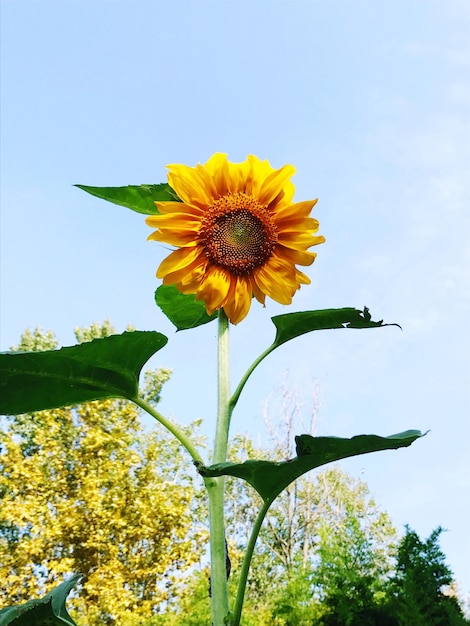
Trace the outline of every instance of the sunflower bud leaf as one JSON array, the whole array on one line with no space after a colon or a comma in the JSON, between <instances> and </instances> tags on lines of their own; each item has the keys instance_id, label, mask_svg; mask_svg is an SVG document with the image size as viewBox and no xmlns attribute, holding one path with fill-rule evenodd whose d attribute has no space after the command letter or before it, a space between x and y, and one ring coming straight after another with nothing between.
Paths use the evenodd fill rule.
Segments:
<instances>
[{"instance_id":1,"label":"sunflower bud leaf","mask_svg":"<svg viewBox=\"0 0 470 626\"><path fill-rule=\"evenodd\" d=\"M209 466L197 466L199 473L205 477L231 476L240 478L251 484L265 501L273 500L291 483L306 472L331 462L349 457L382 450L390 450L408 446L424 434L416 430L409 430L404 432L386 437L382 437L375 435L359 435L351 438L327 437L314 437L306 434L295 437L297 457L281 462L275 462L263 460L248 460L242 463L225 462Z\"/></svg>"},{"instance_id":2,"label":"sunflower bud leaf","mask_svg":"<svg viewBox=\"0 0 470 626\"><path fill-rule=\"evenodd\" d=\"M153 184L131 185L119 187L95 187L76 184L75 186L90 194L115 204L129 208L139 213L150 215L159 213L159 212L154 202L173 201L180 201L174 190L165 182L160 184Z\"/></svg>"},{"instance_id":3,"label":"sunflower bud leaf","mask_svg":"<svg viewBox=\"0 0 470 626\"><path fill-rule=\"evenodd\" d=\"M155 291L155 301L162 311L176 327L179 331L194 328L217 319L218 315L217 311L209 316L206 312L205 305L203 301L196 300L194 295L189 295L183 294L173 285L162 285Z\"/></svg>"},{"instance_id":4,"label":"sunflower bud leaf","mask_svg":"<svg viewBox=\"0 0 470 626\"><path fill-rule=\"evenodd\" d=\"M143 364L167 343L167 337L157 332L149 331L132 331L93 340L70 347L39 352L9 352L0 354L0 414L12 415L72 405L93 400L109 398L119 398L136 399L138 395L138 380Z\"/></svg>"}]
</instances>

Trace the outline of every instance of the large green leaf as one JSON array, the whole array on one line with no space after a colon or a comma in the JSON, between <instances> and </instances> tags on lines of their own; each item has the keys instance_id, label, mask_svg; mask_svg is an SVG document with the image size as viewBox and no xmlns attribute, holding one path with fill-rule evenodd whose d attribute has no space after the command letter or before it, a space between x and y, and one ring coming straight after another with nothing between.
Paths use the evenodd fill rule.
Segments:
<instances>
[{"instance_id":1,"label":"large green leaf","mask_svg":"<svg viewBox=\"0 0 470 626\"><path fill-rule=\"evenodd\" d=\"M277 331L274 343L272 347L276 347L294 338L315 330L319 330L343 328L358 329L391 326L396 326L401 327L397 324L384 324L382 320L377 322L372 321L369 310L366 306L363 311L353 308L348 308L338 309L329 309L299 312L285 314L273 317L272 320L276 327Z\"/></svg>"},{"instance_id":2,"label":"large green leaf","mask_svg":"<svg viewBox=\"0 0 470 626\"><path fill-rule=\"evenodd\" d=\"M199 466L198 470L203 477L231 476L243 479L255 488L265 501L273 500L293 481L308 471L328 463L349 457L382 450L395 449L408 446L423 435L420 431L411 430L386 437L382 437L374 435L361 435L350 438L328 437L314 437L310 435L302 435L295 437L298 457L282 462L276 462L261 460L249 460L242 463L221 463L209 466Z\"/></svg>"},{"instance_id":3,"label":"large green leaf","mask_svg":"<svg viewBox=\"0 0 470 626\"><path fill-rule=\"evenodd\" d=\"M70 616L66 608L65 603L67 597L70 591L82 576L80 574L76 574L56 587L40 600L30 600L23 604L9 607L5 607L0 610L0 626L77 626Z\"/></svg>"},{"instance_id":4,"label":"large green leaf","mask_svg":"<svg viewBox=\"0 0 470 626\"><path fill-rule=\"evenodd\" d=\"M148 359L167 343L167 337L157 332L149 331L133 331L98 339L63 349L38 352L12 352L0 354L0 414L17 414L71 405L93 400L118 397L136 399L138 392L138 379L141 369Z\"/></svg>"},{"instance_id":5,"label":"large green leaf","mask_svg":"<svg viewBox=\"0 0 470 626\"><path fill-rule=\"evenodd\" d=\"M210 322L218 317L218 312L214 312L210 317L206 312L205 306L203 301L196 300L194 295L187 295L183 294L173 285L166 286L162 285L155 291L155 299L157 304L163 312L177 328L177 330L183 330L193 328Z\"/></svg>"},{"instance_id":6,"label":"large green leaf","mask_svg":"<svg viewBox=\"0 0 470 626\"><path fill-rule=\"evenodd\" d=\"M74 185L90 194L118 205L124 206L140 213L147 214L158 214L158 210L154 203L157 201L180 201L174 190L165 182L160 184L153 184L133 185L118 187L97 187L81 185Z\"/></svg>"}]
</instances>

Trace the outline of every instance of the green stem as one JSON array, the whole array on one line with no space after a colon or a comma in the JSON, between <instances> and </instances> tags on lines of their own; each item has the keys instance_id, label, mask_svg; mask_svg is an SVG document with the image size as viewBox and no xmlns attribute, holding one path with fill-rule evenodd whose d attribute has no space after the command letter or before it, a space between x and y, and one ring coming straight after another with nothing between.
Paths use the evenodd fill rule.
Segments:
<instances>
[{"instance_id":1,"label":"green stem","mask_svg":"<svg viewBox=\"0 0 470 626\"><path fill-rule=\"evenodd\" d=\"M210 525L211 582L211 595L212 617L213 626L224 626L227 622L229 610L226 568L226 550L224 512L224 477L208 479L205 482L209 497ZM229 363L229 328L227 316L224 311L220 309L219 314L218 349L218 410L216 430L214 445L213 463L220 463L226 461L229 426L231 413L229 404L230 398Z\"/></svg>"},{"instance_id":2,"label":"green stem","mask_svg":"<svg viewBox=\"0 0 470 626\"><path fill-rule=\"evenodd\" d=\"M227 316L222 308L219 313L218 354L218 410L214 450L214 454L213 463L225 462L227 455L227 448L229 425L231 412L229 404L230 398L229 357L229 329Z\"/></svg>"},{"instance_id":3,"label":"green stem","mask_svg":"<svg viewBox=\"0 0 470 626\"><path fill-rule=\"evenodd\" d=\"M268 499L263 502L263 505L258 514L251 532L244 556L239 578L235 602L231 624L231 626L239 626L241 618L247 582L251 562L256 542L264 519L274 499Z\"/></svg>"},{"instance_id":4,"label":"green stem","mask_svg":"<svg viewBox=\"0 0 470 626\"><path fill-rule=\"evenodd\" d=\"M270 354L277 346L273 344L258 357L251 365L245 373L230 400L229 404L230 416L237 403L240 395L248 379L256 367L260 364L262 360Z\"/></svg>"},{"instance_id":5,"label":"green stem","mask_svg":"<svg viewBox=\"0 0 470 626\"><path fill-rule=\"evenodd\" d=\"M191 441L177 425L168 420L157 411L148 403L138 396L134 401L137 405L148 413L153 417L176 437L176 438L185 448L191 456L194 462L198 464L203 464L202 458Z\"/></svg>"}]
</instances>

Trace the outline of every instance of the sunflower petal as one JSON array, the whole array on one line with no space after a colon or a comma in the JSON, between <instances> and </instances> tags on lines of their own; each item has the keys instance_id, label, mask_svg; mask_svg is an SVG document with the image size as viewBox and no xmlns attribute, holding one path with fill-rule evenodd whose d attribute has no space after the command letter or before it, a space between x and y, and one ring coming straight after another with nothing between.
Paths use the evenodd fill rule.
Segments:
<instances>
[{"instance_id":1,"label":"sunflower petal","mask_svg":"<svg viewBox=\"0 0 470 626\"><path fill-rule=\"evenodd\" d=\"M284 220L277 222L278 228L284 232L294 232L299 231L303 232L307 231L313 234L318 231L319 227L319 223L317 219L309 217L303 217L299 218L292 218Z\"/></svg>"},{"instance_id":2,"label":"sunflower petal","mask_svg":"<svg viewBox=\"0 0 470 626\"><path fill-rule=\"evenodd\" d=\"M201 226L201 219L197 216L184 213L175 213L171 214L161 214L156 216L152 216L154 219L146 221L148 225L161 229L167 228L181 230L193 230L197 232Z\"/></svg>"},{"instance_id":3,"label":"sunflower petal","mask_svg":"<svg viewBox=\"0 0 470 626\"><path fill-rule=\"evenodd\" d=\"M198 242L195 238L194 232L186 230L179 231L168 229L161 229L153 232L147 239L150 240L164 242L174 246L185 247L189 247L198 245Z\"/></svg>"},{"instance_id":4,"label":"sunflower petal","mask_svg":"<svg viewBox=\"0 0 470 626\"><path fill-rule=\"evenodd\" d=\"M165 215L173 215L177 213L182 213L191 216L200 220L204 214L204 212L200 207L186 203L180 202L154 202L159 211L159 214L150 216L146 219L146 223L152 226L152 218L159 218Z\"/></svg>"},{"instance_id":5,"label":"sunflower petal","mask_svg":"<svg viewBox=\"0 0 470 626\"><path fill-rule=\"evenodd\" d=\"M227 303L223 307L225 312L232 324L237 324L244 319L247 315L251 306L252 296L252 291L250 281L245 277L236 277L236 279L232 281L227 299Z\"/></svg>"},{"instance_id":6,"label":"sunflower petal","mask_svg":"<svg viewBox=\"0 0 470 626\"><path fill-rule=\"evenodd\" d=\"M230 178L229 165L227 159L227 155L222 153L216 153L207 161L204 167L211 177L212 177L216 191L218 196L223 196L229 191L231 191L230 186Z\"/></svg>"},{"instance_id":7,"label":"sunflower petal","mask_svg":"<svg viewBox=\"0 0 470 626\"><path fill-rule=\"evenodd\" d=\"M201 208L210 205L214 199L211 189L207 187L206 180L201 174L200 170L196 168L192 168L184 165L169 165L168 181L170 185L185 204L193 204Z\"/></svg>"},{"instance_id":8,"label":"sunflower petal","mask_svg":"<svg viewBox=\"0 0 470 626\"><path fill-rule=\"evenodd\" d=\"M257 300L258 302L264 306L265 306L265 299L266 295L258 286L256 282L252 276L251 278L251 289L254 296Z\"/></svg>"},{"instance_id":9,"label":"sunflower petal","mask_svg":"<svg viewBox=\"0 0 470 626\"><path fill-rule=\"evenodd\" d=\"M299 286L296 288L299 289L301 284L307 284L305 285L311 284L311 279L302 272L296 269L295 271L296 275L296 278L299 284Z\"/></svg>"},{"instance_id":10,"label":"sunflower petal","mask_svg":"<svg viewBox=\"0 0 470 626\"><path fill-rule=\"evenodd\" d=\"M312 264L314 260L316 255L313 253L308 251L290 248L285 246L279 243L276 248L275 254L295 265L297 264L299 265L308 266Z\"/></svg>"},{"instance_id":11,"label":"sunflower petal","mask_svg":"<svg viewBox=\"0 0 470 626\"><path fill-rule=\"evenodd\" d=\"M275 221L278 222L282 220L288 220L294 218L301 218L308 217L312 209L318 201L318 199L291 204L284 205L274 208L273 212Z\"/></svg>"},{"instance_id":12,"label":"sunflower petal","mask_svg":"<svg viewBox=\"0 0 470 626\"><path fill-rule=\"evenodd\" d=\"M254 155L248 155L247 160L249 167L245 184L245 189L246 193L254 197L259 197L260 190L263 182L274 170L267 160L261 161Z\"/></svg>"},{"instance_id":13,"label":"sunflower petal","mask_svg":"<svg viewBox=\"0 0 470 626\"><path fill-rule=\"evenodd\" d=\"M206 306L206 310L209 315L222 306L228 295L232 279L229 271L220 267L208 265L206 273L199 286L196 292L196 299L205 301Z\"/></svg>"},{"instance_id":14,"label":"sunflower petal","mask_svg":"<svg viewBox=\"0 0 470 626\"><path fill-rule=\"evenodd\" d=\"M295 277L294 267L279 258L273 256L266 264L254 271L254 278L259 288L267 295L281 304L290 304L292 301L292 296L295 292L297 288L297 284Z\"/></svg>"},{"instance_id":15,"label":"sunflower petal","mask_svg":"<svg viewBox=\"0 0 470 626\"><path fill-rule=\"evenodd\" d=\"M162 261L157 271L157 277L162 278L167 274L168 274L189 266L201 255L201 251L200 247L194 246L189 247L184 247L174 251Z\"/></svg>"},{"instance_id":16,"label":"sunflower petal","mask_svg":"<svg viewBox=\"0 0 470 626\"><path fill-rule=\"evenodd\" d=\"M181 291L180 287L189 288L194 288L199 285L204 275L207 264L207 260L204 254L200 254L197 258L188 265L180 269L167 273L163 280L164 284L177 284Z\"/></svg>"},{"instance_id":17,"label":"sunflower petal","mask_svg":"<svg viewBox=\"0 0 470 626\"><path fill-rule=\"evenodd\" d=\"M278 210L282 210L286 205L290 207L295 190L294 184L289 181L283 186L278 195L269 203L268 208L274 215Z\"/></svg>"},{"instance_id":18,"label":"sunflower petal","mask_svg":"<svg viewBox=\"0 0 470 626\"><path fill-rule=\"evenodd\" d=\"M278 242L290 248L305 248L322 243L326 240L321 236L314 236L309 232L302 232L288 231L284 232L282 231L278 233Z\"/></svg>"},{"instance_id":19,"label":"sunflower petal","mask_svg":"<svg viewBox=\"0 0 470 626\"><path fill-rule=\"evenodd\" d=\"M273 172L263 183L259 193L259 200L261 204L268 205L278 196L281 191L283 192L285 184L287 184L292 175L295 174L295 168L291 165L286 165L281 168Z\"/></svg>"}]
</instances>

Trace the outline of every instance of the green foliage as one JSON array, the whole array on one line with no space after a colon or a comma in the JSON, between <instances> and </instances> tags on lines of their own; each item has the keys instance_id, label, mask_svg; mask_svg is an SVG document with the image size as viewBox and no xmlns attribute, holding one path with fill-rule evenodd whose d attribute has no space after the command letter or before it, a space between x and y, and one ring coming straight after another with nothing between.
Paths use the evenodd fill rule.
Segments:
<instances>
[{"instance_id":1,"label":"green foliage","mask_svg":"<svg viewBox=\"0 0 470 626\"><path fill-rule=\"evenodd\" d=\"M277 624L281 626L310 626L320 618L323 612L322 608L318 600L312 592L312 569L309 564L302 564L301 554L297 554L291 566L281 578L282 582L275 585L275 592L271 599L271 621L266 624Z\"/></svg>"},{"instance_id":2,"label":"green foliage","mask_svg":"<svg viewBox=\"0 0 470 626\"><path fill-rule=\"evenodd\" d=\"M97 187L81 185L74 185L77 187L90 194L118 205L129 208L139 213L151 215L158 214L158 210L155 204L156 201L180 201L173 189L166 183L160 184L154 184L132 185L117 187Z\"/></svg>"},{"instance_id":3,"label":"green foliage","mask_svg":"<svg viewBox=\"0 0 470 626\"><path fill-rule=\"evenodd\" d=\"M445 556L439 545L439 537L443 531L442 527L435 528L427 539L421 540L416 532L411 530L407 525L405 534L399 544L397 557L396 572L393 582L394 600L393 605L400 626L406 626L411 623L415 626L462 626L468 623L465 619L456 598L451 594L452 572L445 562Z\"/></svg>"},{"instance_id":4,"label":"green foliage","mask_svg":"<svg viewBox=\"0 0 470 626\"><path fill-rule=\"evenodd\" d=\"M347 515L339 528L331 528L326 519L322 521L320 529L319 562L315 572L315 581L320 591L320 596L326 610L325 623L352 624L363 624L364 615L375 608L375 592L380 588L381 564L374 552L369 538L357 516Z\"/></svg>"},{"instance_id":5,"label":"green foliage","mask_svg":"<svg viewBox=\"0 0 470 626\"><path fill-rule=\"evenodd\" d=\"M199 546L206 534L193 529L191 502L194 492L191 467L174 439L155 432L142 432L137 406L125 401L108 399L85 404L75 408L51 410L5 418L5 430L0 435L0 575L0 604L11 605L45 593L73 571L85 574L77 597L70 598L79 626L94 626L118 623L123 626L139 625L156 610L157 605L171 597L183 572L199 559ZM161 386L168 377L168 370L150 375L149 393L153 402L158 402ZM78 336L89 339L95 333L93 328L83 330ZM37 333L35 345L49 347L50 337L41 342ZM32 341L29 334L20 345ZM107 334L105 328L95 334Z\"/></svg>"},{"instance_id":6,"label":"green foliage","mask_svg":"<svg viewBox=\"0 0 470 626\"><path fill-rule=\"evenodd\" d=\"M42 626L76 626L76 624L69 615L65 605L66 598L73 587L80 579L81 575L78 574L63 582L53 589L43 598L39 600L30 600L22 605L0 609L0 626Z\"/></svg>"},{"instance_id":7,"label":"green foliage","mask_svg":"<svg viewBox=\"0 0 470 626\"><path fill-rule=\"evenodd\" d=\"M313 437L309 435L301 435L296 437L297 449L298 456L293 459L281 462L258 460L248 460L243 463L234 463L230 462L215 464L208 467L201 466L197 468L203 477L230 476L242 478L255 488L265 501L272 500L284 490L289 484L308 471L328 463L348 457L386 449L395 449L408 446L423 435L418 431L407 431L387 437L381 437L374 435L361 435L350 438L328 437Z\"/></svg>"},{"instance_id":8,"label":"green foliage","mask_svg":"<svg viewBox=\"0 0 470 626\"><path fill-rule=\"evenodd\" d=\"M138 392L138 380L141 369L148 359L167 344L167 337L157 332L134 331L116 335L107 336L75 346L41 352L17 353L0 353L0 373L2 377L0 389L0 414L16 414L76 404L93 400L109 398L119 398L136 399Z\"/></svg>"},{"instance_id":9,"label":"green foliage","mask_svg":"<svg viewBox=\"0 0 470 626\"><path fill-rule=\"evenodd\" d=\"M207 315L204 301L196 300L194 295L187 295L183 294L173 285L162 285L155 291L155 301L162 311L176 327L179 331L194 328L217 319L218 315L218 311L214 312L211 316Z\"/></svg>"}]
</instances>

